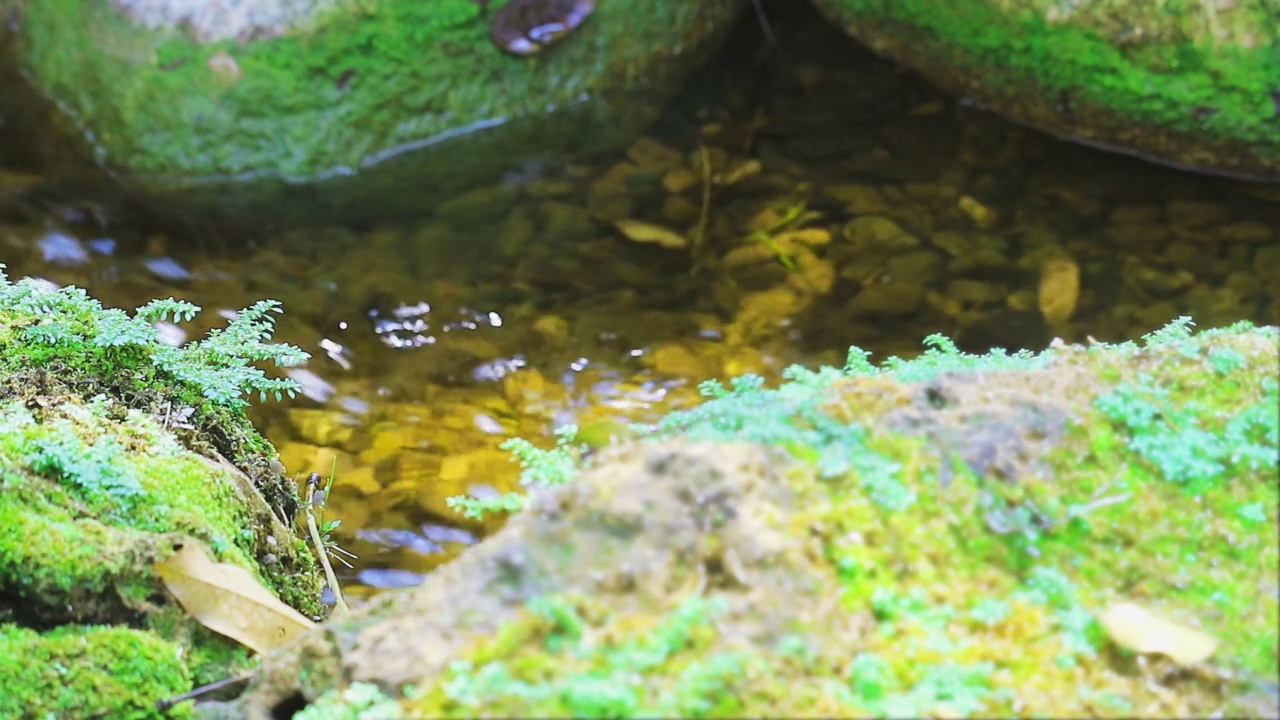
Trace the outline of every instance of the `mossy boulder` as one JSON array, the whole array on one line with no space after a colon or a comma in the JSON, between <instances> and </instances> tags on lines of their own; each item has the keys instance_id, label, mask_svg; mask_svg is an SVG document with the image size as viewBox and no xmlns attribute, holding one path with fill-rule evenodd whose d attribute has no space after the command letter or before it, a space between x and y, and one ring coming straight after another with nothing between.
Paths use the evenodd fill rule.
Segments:
<instances>
[{"instance_id":1,"label":"mossy boulder","mask_svg":"<svg viewBox=\"0 0 1280 720\"><path fill-rule=\"evenodd\" d=\"M219 560L246 568L285 602L311 617L321 617L319 573L305 543L292 529L298 498L291 481L271 469L275 451L253 430L240 406L208 398L218 374L206 344L202 359L159 345L148 320L101 307L73 288L54 290L28 279L12 284L0 273L0 717L115 718L161 717L155 702L185 693L195 685L224 679L250 665L249 651L193 621L167 591L154 566L193 542ZM156 362L167 353L183 363Z\"/></svg>"},{"instance_id":2,"label":"mossy boulder","mask_svg":"<svg viewBox=\"0 0 1280 720\"><path fill-rule=\"evenodd\" d=\"M1220 3L1215 0L1182 0L1165 4L1126 0L1066 4L1052 0L981 0L959 3L942 0L814 0L824 14L858 40L914 69L950 92L1018 121L1054 134L1196 170L1280 181L1280 7L1265 0Z\"/></svg>"},{"instance_id":3,"label":"mossy boulder","mask_svg":"<svg viewBox=\"0 0 1280 720\"><path fill-rule=\"evenodd\" d=\"M198 707L204 717L264 719L298 711L297 718L496 716L676 717L1209 715L1274 715L1279 701L1280 567L1277 467L1280 456L1280 332L1244 325L1192 335L1183 320L1148 336L1142 345L1057 346L1040 353L966 355L937 335L920 358L873 367L856 348L844 369L791 370L783 386L767 390L755 376L705 386L706 403L666 417L645 440L591 454L567 482L539 492L504 528L412 590L382 595L347 621L326 626L265 659L241 699ZM1131 613L1135 604L1217 644L1207 659L1157 636L1115 641L1104 626L1117 606ZM542 479L562 474L568 445L540 458L522 449L521 459Z\"/></svg>"},{"instance_id":4,"label":"mossy boulder","mask_svg":"<svg viewBox=\"0 0 1280 720\"><path fill-rule=\"evenodd\" d=\"M673 1L618 0L603 4L583 26L540 55L521 59L500 51L490 40L490 22L506 2L495 0L483 16L476 0L411 0L272 2L131 2L127 0L38 0L18 6L17 56L33 86L61 111L61 132L160 210L245 221L365 220L421 211L462 188L527 168L530 162L617 147L651 122L688 72L726 33L743 0Z\"/></svg>"}]
</instances>

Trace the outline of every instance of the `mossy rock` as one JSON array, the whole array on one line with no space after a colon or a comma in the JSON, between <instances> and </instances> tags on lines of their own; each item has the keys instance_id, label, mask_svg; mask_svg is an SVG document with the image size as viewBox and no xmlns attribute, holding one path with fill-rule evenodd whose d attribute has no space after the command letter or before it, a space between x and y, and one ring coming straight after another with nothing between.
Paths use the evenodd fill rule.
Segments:
<instances>
[{"instance_id":1,"label":"mossy rock","mask_svg":"<svg viewBox=\"0 0 1280 720\"><path fill-rule=\"evenodd\" d=\"M784 386L768 390L752 376L703 388L710 397L701 407L667 416L650 439L591 454L574 479L539 494L501 530L411 590L386 594L345 622L329 625L264 660L248 692L238 700L198 707L205 717L266 719L288 707L302 718L477 716L597 717L1014 716L1274 714L1280 702L1278 640L1280 630L1277 463L1280 459L1280 332L1243 326L1193 335L1178 321L1139 344L1055 347L1038 354L967 356L939 336L919 359L873 367L856 348L844 369L792 370ZM1137 653L1109 638L1098 618L1125 601L1213 637L1218 647L1210 658Z\"/></svg>"},{"instance_id":2,"label":"mossy rock","mask_svg":"<svg viewBox=\"0 0 1280 720\"><path fill-rule=\"evenodd\" d=\"M107 311L70 290L50 291L29 280L14 284L0 277L0 538L0 717L117 718L161 717L155 702L240 672L251 663L248 650L192 620L168 592L154 567L185 544L199 543L216 559L246 568L287 603L311 617L321 617L319 571L304 541L291 529L298 501L292 482L269 469L275 452L251 427L242 409L208 401L197 384L173 376L153 361L157 348L130 335L148 324L128 322L120 311ZM103 333L88 332L95 322Z\"/></svg>"},{"instance_id":3,"label":"mossy rock","mask_svg":"<svg viewBox=\"0 0 1280 720\"><path fill-rule=\"evenodd\" d=\"M38 0L20 6L19 58L33 86L62 112L61 132L160 210L259 223L266 221L365 220L419 212L464 188L528 167L529 163L617 147L653 121L684 75L724 37L744 1L616 0L603 4L583 26L540 55L523 59L503 53L489 39L489 22L506 2L492 1L484 17L476 0L345 0L239 3L237 12L224 12L226 3L194 2L139 3L122 0Z\"/></svg>"},{"instance_id":4,"label":"mossy rock","mask_svg":"<svg viewBox=\"0 0 1280 720\"><path fill-rule=\"evenodd\" d=\"M1246 0L1225 5L1214 0L1180 0L1156 4L1134 0L1111 0L1066 4L1052 0L981 0L959 3L942 0L814 0L824 14L858 40L916 70L949 91L1017 121L1057 135L1183 167L1257 179L1280 180L1280 7L1268 0Z\"/></svg>"}]
</instances>

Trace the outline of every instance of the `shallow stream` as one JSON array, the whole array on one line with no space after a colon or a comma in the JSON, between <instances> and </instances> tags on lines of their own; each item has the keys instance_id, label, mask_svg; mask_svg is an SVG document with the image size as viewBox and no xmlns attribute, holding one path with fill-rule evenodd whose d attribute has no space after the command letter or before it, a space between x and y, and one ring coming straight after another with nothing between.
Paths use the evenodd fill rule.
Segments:
<instances>
[{"instance_id":1,"label":"shallow stream","mask_svg":"<svg viewBox=\"0 0 1280 720\"><path fill-rule=\"evenodd\" d=\"M449 495L505 492L517 486L518 469L497 445L514 435L550 445L555 427L575 422L594 443L695 401L700 380L756 372L775 379L788 364L839 364L852 343L883 357L913 355L927 334L945 332L971 353L995 347L1040 349L1056 335L1070 341L1131 339L1186 314L1204 328L1243 319L1280 323L1280 187L1198 176L1050 138L956 102L826 27L807 8L770 4L774 46L750 17L722 54L701 71L650 134L614 156L528 168L497 185L439 201L433 214L414 223L228 234L216 228L153 223L124 208L80 202L48 189L57 179L28 167L0 168L0 258L11 272L83 287L109 306L135 307L154 297L178 296L206 308L202 318L172 333L175 343L226 322L219 314L270 296L285 303L277 337L313 354L296 376L306 397L253 410L291 475L337 472L328 516L344 521L336 539L360 557L343 578L354 595L411 583L493 527L465 522L444 505Z\"/></svg>"}]
</instances>

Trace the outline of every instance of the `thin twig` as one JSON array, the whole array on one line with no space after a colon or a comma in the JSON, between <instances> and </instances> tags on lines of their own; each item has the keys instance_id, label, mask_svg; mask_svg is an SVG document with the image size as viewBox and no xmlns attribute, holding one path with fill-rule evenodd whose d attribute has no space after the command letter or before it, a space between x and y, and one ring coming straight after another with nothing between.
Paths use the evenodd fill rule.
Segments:
<instances>
[{"instance_id":1,"label":"thin twig","mask_svg":"<svg viewBox=\"0 0 1280 720\"><path fill-rule=\"evenodd\" d=\"M184 694L170 698L158 700L155 706L159 712L165 712L179 703L237 684L249 681L250 675L246 674L234 676L195 688Z\"/></svg>"},{"instance_id":2,"label":"thin twig","mask_svg":"<svg viewBox=\"0 0 1280 720\"><path fill-rule=\"evenodd\" d=\"M703 189L702 196L702 202L697 230L694 239L694 248L695 256L699 256L706 240L706 234L708 230L713 178L710 157L706 144L699 144L699 155L702 172Z\"/></svg>"},{"instance_id":3,"label":"thin twig","mask_svg":"<svg viewBox=\"0 0 1280 720\"><path fill-rule=\"evenodd\" d=\"M335 574L329 561L328 553L323 537L320 532L314 510L316 504L315 497L317 493L320 477L318 473L312 473L307 480L308 501L306 505L307 524L311 539L316 548L330 588L334 595L335 601L335 614L338 619L344 619L350 614L350 610L345 601ZM323 492L324 501L321 502L321 508L326 501L336 467L336 456L331 470L330 482Z\"/></svg>"},{"instance_id":4,"label":"thin twig","mask_svg":"<svg viewBox=\"0 0 1280 720\"><path fill-rule=\"evenodd\" d=\"M308 505L306 512L309 531L313 544L317 547L323 569L330 588L333 592L335 600L335 614L338 619L343 619L350 614L349 608L345 602L334 572L328 558L328 553L325 547L317 525L314 513L310 505Z\"/></svg>"}]
</instances>

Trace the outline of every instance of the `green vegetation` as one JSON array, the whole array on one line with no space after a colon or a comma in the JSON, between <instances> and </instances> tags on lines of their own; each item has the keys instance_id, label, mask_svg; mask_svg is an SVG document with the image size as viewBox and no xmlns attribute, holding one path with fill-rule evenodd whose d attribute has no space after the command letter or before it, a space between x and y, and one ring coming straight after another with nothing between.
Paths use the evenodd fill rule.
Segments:
<instances>
[{"instance_id":1,"label":"green vegetation","mask_svg":"<svg viewBox=\"0 0 1280 720\"><path fill-rule=\"evenodd\" d=\"M496 179L533 148L585 151L619 146L647 124L691 65L689 52L667 52L674 36L692 53L711 46L709 34L727 26L741 5L735 0L682 3L621 2L596 17L552 54L517 60L492 46L488 22L505 2L491 1L489 18L481 18L475 0L337 0L295 26L285 17L251 39L230 38L202 44L182 25L152 29L132 22L117 6L95 0L69 0L55 4L24 3L18 49L32 84L58 106L65 131L85 155L126 171L139 186L174 202L216 208L243 222L258 223L264 215L314 221L316 204L298 202L288 187L299 182L323 182L344 214L357 207L363 220L421 207L434 201L390 190L410 185L433 188L432 197L445 196L485 177ZM607 104L580 100L619 87L627 91ZM466 135L466 143L442 142L455 135ZM348 181L354 170L360 170L359 183Z\"/></svg>"},{"instance_id":2,"label":"green vegetation","mask_svg":"<svg viewBox=\"0 0 1280 720\"><path fill-rule=\"evenodd\" d=\"M407 699L414 711L466 716L483 709L515 714L602 716L788 714L903 716L1045 714L1127 715L1136 712L1254 714L1258 680L1280 672L1280 610L1276 606L1280 493L1274 478L1280 459L1279 334L1244 323L1193 334L1190 319L1181 318L1135 342L968 356L940 335L925 340L929 350L913 360L891 359L877 367L854 347L844 368L790 369L776 389L754 375L704 384L702 405L672 414L646 432L647 438L747 442L781 450L795 460L786 480L798 497L795 517L778 516L774 525L817 541L817 563L840 612L806 611L818 601L790 586L729 591L710 583L648 612L623 611L619 599L545 595L449 667L444 683ZM1143 660L1112 642L1096 618L1119 601L1137 602L1183 625L1204 629L1220 643L1204 667L1178 669L1159 655ZM512 446L531 479L558 484L608 467L579 462L569 431L545 452L521 441ZM784 592L795 624L763 637L746 630L770 602L768 592ZM729 542L710 531L707 544Z\"/></svg>"},{"instance_id":3,"label":"green vegetation","mask_svg":"<svg viewBox=\"0 0 1280 720\"><path fill-rule=\"evenodd\" d=\"M0 624L0 718L63 718L95 716L128 720L157 717L153 707L156 699L180 694L190 688L190 678L180 659L181 647L147 632L121 627L62 627L42 633ZM168 718L189 717L189 708L177 708Z\"/></svg>"},{"instance_id":4,"label":"green vegetation","mask_svg":"<svg viewBox=\"0 0 1280 720\"><path fill-rule=\"evenodd\" d=\"M282 392L294 396L297 384L287 379L270 379L250 362L271 361L280 366L298 365L310 356L293 346L263 342L271 336L273 325L271 314L281 312L279 302L265 299L239 312L225 330L212 330L207 338L176 348L161 343L154 323L171 319L189 322L201 308L186 302L169 299L150 301L130 316L120 309L105 309L80 288L68 287L52 291L30 277L11 283L0 264L0 310L10 317L0 342L0 372L10 373L32 367L45 367L54 362L75 367L90 365L120 369L144 386L167 380L167 384L194 389L214 404L232 408L245 407L244 393L258 392L263 401L270 395L280 400Z\"/></svg>"},{"instance_id":5,"label":"green vegetation","mask_svg":"<svg viewBox=\"0 0 1280 720\"><path fill-rule=\"evenodd\" d=\"M248 391L261 397L294 392L292 381L269 378L251 363L266 360L288 365L306 357L299 349L268 343L275 303L267 300L241 312L226 328L179 348L162 344L152 323L166 318L189 320L199 308L174 299L152 301L132 314L105 308L76 287L52 290L30 278L11 283L0 268L0 583L15 600L0 607L0 716L153 717L155 700L185 692L192 684L220 679L249 665L249 651L191 621L164 591L152 567L186 537L203 542L220 561L238 564L254 572L286 602L312 616L320 615L318 578L311 554L286 525L299 501L290 482L267 469L275 452L253 429L243 411ZM217 449L235 468L208 458ZM22 711L5 712L5 702L21 703ZM269 554L275 562L259 564Z\"/></svg>"},{"instance_id":6,"label":"green vegetation","mask_svg":"<svg viewBox=\"0 0 1280 720\"><path fill-rule=\"evenodd\" d=\"M1209 2L1186 0L1145 10L1142 3L1097 3L1065 11L1053 3L1037 2L1034 10L1002 0L987 0L959 5L931 0L831 0L836 20L879 49L910 60L916 69L947 87L981 99L1022 121L1107 142L1123 142L1094 134L1103 125L1140 127L1145 140L1132 140L1134 149L1192 163L1221 164L1244 172L1273 173L1280 150L1273 127L1274 109L1272 95L1280 81L1273 59L1280 37L1276 31L1274 5L1264 1L1246 2L1224 14ZM1191 158L1177 157L1193 147Z\"/></svg>"}]
</instances>

